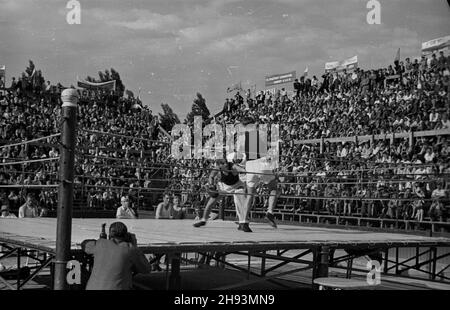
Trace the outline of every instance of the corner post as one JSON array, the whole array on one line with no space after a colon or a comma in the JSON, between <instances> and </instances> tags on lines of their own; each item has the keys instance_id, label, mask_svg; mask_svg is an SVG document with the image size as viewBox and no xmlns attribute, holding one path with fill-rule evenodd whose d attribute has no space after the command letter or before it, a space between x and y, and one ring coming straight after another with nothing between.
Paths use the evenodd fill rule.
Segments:
<instances>
[{"instance_id":1,"label":"corner post","mask_svg":"<svg viewBox=\"0 0 450 310\"><path fill-rule=\"evenodd\" d=\"M56 236L56 249L54 281L54 290L64 290L68 288L66 280L67 271L66 267L67 263L70 259L71 241L72 217L74 179L74 171L76 136L77 115L78 101L78 92L74 89L65 89L61 94L62 104L62 116L60 158L59 169L59 182L60 180L58 199Z\"/></svg>"}]
</instances>

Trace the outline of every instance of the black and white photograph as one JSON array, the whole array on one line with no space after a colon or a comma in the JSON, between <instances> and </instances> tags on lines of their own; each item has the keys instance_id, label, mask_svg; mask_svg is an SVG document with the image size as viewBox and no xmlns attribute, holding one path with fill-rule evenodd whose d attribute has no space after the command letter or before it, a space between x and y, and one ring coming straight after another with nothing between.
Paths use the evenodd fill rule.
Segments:
<instances>
[{"instance_id":1,"label":"black and white photograph","mask_svg":"<svg viewBox=\"0 0 450 310\"><path fill-rule=\"evenodd\" d=\"M446 0L41 0L0 0L0 296L12 291L50 297L53 291L110 291L131 291L137 295L158 297L165 306L194 306L198 308L236 305L277 306L304 296L322 296L367 291L378 294L400 291L450 291L450 2Z\"/></svg>"}]
</instances>

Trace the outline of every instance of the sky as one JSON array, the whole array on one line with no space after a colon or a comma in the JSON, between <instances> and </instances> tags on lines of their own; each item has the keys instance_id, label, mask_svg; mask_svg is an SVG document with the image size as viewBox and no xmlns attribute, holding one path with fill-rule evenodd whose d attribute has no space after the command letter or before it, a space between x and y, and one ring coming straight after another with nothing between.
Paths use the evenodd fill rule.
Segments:
<instances>
[{"instance_id":1,"label":"sky","mask_svg":"<svg viewBox=\"0 0 450 310\"><path fill-rule=\"evenodd\" d=\"M310 76L323 74L325 62L343 60L357 55L361 68L379 68L391 64L399 47L402 58L419 56L422 42L450 34L450 8L447 0L381 0L381 24L367 24L367 0L150 0L79 0L81 7L81 24L69 25L66 20L68 0L0 0L0 65L6 65L8 85L12 76L17 76L25 70L30 58L42 72L45 78L55 84L59 82L66 86L76 85L76 77L97 76L98 71L113 68L119 72L126 88L141 96L142 101L155 112L161 112L161 103L168 103L183 121L198 91L203 95L211 112L219 112L227 95L227 87L240 81L246 89L256 84L258 90L264 89L264 76L294 71L299 75L308 67Z\"/></svg>"}]
</instances>

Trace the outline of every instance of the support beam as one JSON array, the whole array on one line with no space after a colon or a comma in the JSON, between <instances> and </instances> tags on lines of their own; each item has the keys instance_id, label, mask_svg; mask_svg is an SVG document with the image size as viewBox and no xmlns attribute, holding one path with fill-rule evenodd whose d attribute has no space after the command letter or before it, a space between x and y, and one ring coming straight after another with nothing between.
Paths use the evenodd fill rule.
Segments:
<instances>
[{"instance_id":1,"label":"support beam","mask_svg":"<svg viewBox=\"0 0 450 310\"><path fill-rule=\"evenodd\" d=\"M326 246L322 246L319 253L319 260L320 258L318 269L318 277L328 277L329 258L330 248L331 247Z\"/></svg>"},{"instance_id":2,"label":"support beam","mask_svg":"<svg viewBox=\"0 0 450 310\"><path fill-rule=\"evenodd\" d=\"M170 255L171 269L169 279L169 290L178 290L182 287L181 286L180 265L181 255L180 253L175 253Z\"/></svg>"}]
</instances>

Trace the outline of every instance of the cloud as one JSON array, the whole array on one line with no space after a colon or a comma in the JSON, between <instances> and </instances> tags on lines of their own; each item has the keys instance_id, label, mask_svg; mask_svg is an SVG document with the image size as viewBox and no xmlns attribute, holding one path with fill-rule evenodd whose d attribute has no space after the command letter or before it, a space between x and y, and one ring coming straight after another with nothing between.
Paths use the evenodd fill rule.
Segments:
<instances>
[{"instance_id":1,"label":"cloud","mask_svg":"<svg viewBox=\"0 0 450 310\"><path fill-rule=\"evenodd\" d=\"M226 85L234 83L236 79L249 80L262 88L265 74L294 70L302 72L307 64L311 75L321 75L325 61L346 59L358 54L361 67L386 66L391 63L397 49L401 48L402 58L420 53L420 42L447 34L450 26L447 2L440 0L412 0L382 1L382 25L371 26L366 23L366 0L172 0L135 0L131 1L107 0L80 1L82 8L82 25L67 25L65 17L67 0L0 0L0 48L1 62L8 66L9 76L20 73L31 57L51 81L72 81L74 72L82 76L112 67L118 69L128 89L149 88L153 93L143 92L143 100L158 107L161 102L177 104L174 109L182 118L190 107L196 91L201 91L213 110L224 102ZM240 67L230 76L225 68L232 65ZM149 72L154 72L156 76L149 76ZM184 104L177 98L183 98Z\"/></svg>"},{"instance_id":2,"label":"cloud","mask_svg":"<svg viewBox=\"0 0 450 310\"><path fill-rule=\"evenodd\" d=\"M260 45L268 44L271 41L279 37L279 33L275 31L272 31L264 29L258 29L253 31L224 38L214 41L205 48L205 51L212 53L219 53L238 52L256 47Z\"/></svg>"},{"instance_id":3,"label":"cloud","mask_svg":"<svg viewBox=\"0 0 450 310\"><path fill-rule=\"evenodd\" d=\"M123 27L134 30L147 30L165 32L175 31L182 24L182 20L177 16L173 14L161 14L145 10L132 9L127 11L100 9L93 9L87 12L96 19L101 20L110 25Z\"/></svg>"},{"instance_id":4,"label":"cloud","mask_svg":"<svg viewBox=\"0 0 450 310\"><path fill-rule=\"evenodd\" d=\"M220 20L212 21L214 20L205 21L198 25L181 29L178 32L181 40L186 43L199 43L212 40L216 40L225 37L241 32L242 30L249 23L243 22L242 24L240 18L229 17L225 17Z\"/></svg>"}]
</instances>

